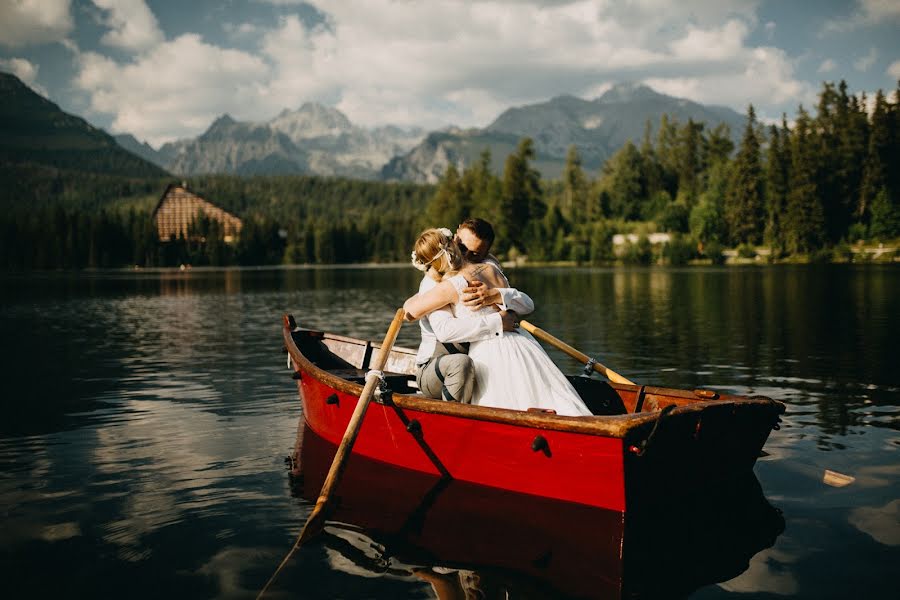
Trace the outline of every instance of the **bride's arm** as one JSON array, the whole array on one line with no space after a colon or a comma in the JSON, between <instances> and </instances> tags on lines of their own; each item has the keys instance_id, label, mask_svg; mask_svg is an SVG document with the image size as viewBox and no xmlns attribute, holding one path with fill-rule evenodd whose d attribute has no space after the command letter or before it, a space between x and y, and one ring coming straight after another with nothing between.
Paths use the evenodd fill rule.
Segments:
<instances>
[{"instance_id":1,"label":"bride's arm","mask_svg":"<svg viewBox=\"0 0 900 600\"><path fill-rule=\"evenodd\" d=\"M422 317L444 306L457 302L458 294L456 287L449 280L445 280L426 292L417 294L407 299L404 305L407 320L413 321Z\"/></svg>"}]
</instances>

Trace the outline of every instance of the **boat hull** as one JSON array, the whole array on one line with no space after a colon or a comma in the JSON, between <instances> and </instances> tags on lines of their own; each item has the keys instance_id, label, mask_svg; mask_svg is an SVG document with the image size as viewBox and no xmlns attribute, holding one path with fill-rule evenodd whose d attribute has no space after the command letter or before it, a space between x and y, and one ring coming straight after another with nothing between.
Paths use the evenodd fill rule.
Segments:
<instances>
[{"instance_id":1,"label":"boat hull","mask_svg":"<svg viewBox=\"0 0 900 600\"><path fill-rule=\"evenodd\" d=\"M785 406L768 398L728 396L705 390L692 391L619 384L577 377L571 379L596 416L571 417L466 405L428 399L414 393L414 351L394 348L385 366L385 393L369 404L352 450L353 454L404 470L542 498L623 513L628 508L672 492L674 487L687 488L749 472ZM286 326L283 336L302 403L305 423L323 439L336 445L341 442L361 395L367 368L380 348L369 342Z\"/></svg>"},{"instance_id":2,"label":"boat hull","mask_svg":"<svg viewBox=\"0 0 900 600\"><path fill-rule=\"evenodd\" d=\"M621 511L625 510L625 484L622 439L560 431L537 431L533 428L408 409L394 405L371 403L353 449L354 453L401 468L515 492ZM311 377L304 377L299 384L305 420L316 433L331 443L339 444L359 397L337 390ZM545 442L534 442L539 435ZM327 402L333 394L338 400Z\"/></svg>"}]
</instances>

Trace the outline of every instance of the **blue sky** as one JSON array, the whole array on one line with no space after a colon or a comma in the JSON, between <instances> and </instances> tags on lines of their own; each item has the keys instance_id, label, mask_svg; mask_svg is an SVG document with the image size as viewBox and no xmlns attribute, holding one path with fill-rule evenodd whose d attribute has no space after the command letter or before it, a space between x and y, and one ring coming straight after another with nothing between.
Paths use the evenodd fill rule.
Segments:
<instances>
[{"instance_id":1,"label":"blue sky","mask_svg":"<svg viewBox=\"0 0 900 600\"><path fill-rule=\"evenodd\" d=\"M852 92L894 91L900 76L900 0L681 0L582 0L499 0L468 2L457 0L225 0L0 0L0 70L12 72L63 108L115 133L127 132L156 146L166 141L200 134L223 112L241 120L263 121L309 100L334 105L360 126L485 126L508 106L542 101L564 93L593 99L618 81L645 82L661 92L706 103L730 106L742 113L752 101L763 120L795 115L798 104L814 105L822 81L846 80Z\"/></svg>"}]
</instances>

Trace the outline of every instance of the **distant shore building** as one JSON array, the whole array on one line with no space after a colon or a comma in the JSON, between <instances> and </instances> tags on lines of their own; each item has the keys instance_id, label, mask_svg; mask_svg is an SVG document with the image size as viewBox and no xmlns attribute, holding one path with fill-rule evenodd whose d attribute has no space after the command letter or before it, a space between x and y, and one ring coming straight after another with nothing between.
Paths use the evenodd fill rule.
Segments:
<instances>
[{"instance_id":1,"label":"distant shore building","mask_svg":"<svg viewBox=\"0 0 900 600\"><path fill-rule=\"evenodd\" d=\"M209 219L218 223L224 233L224 241L230 243L235 241L242 228L242 221L237 217L195 194L188 191L186 183L179 185L171 184L167 187L160 200L153 212L152 218L156 224L160 240L167 241L174 237L188 237L189 228L194 221L202 215Z\"/></svg>"},{"instance_id":2,"label":"distant shore building","mask_svg":"<svg viewBox=\"0 0 900 600\"><path fill-rule=\"evenodd\" d=\"M635 245L639 240L639 236L635 234L614 234L612 241L614 246L620 246L628 242ZM671 242L671 237L669 233L652 233L646 236L651 245L663 244Z\"/></svg>"}]
</instances>

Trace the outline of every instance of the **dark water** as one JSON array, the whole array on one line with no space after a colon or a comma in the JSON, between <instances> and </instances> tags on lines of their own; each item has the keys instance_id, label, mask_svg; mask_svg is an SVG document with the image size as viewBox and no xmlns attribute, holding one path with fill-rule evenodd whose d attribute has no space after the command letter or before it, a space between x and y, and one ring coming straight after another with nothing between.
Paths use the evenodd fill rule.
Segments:
<instances>
[{"instance_id":1,"label":"dark water","mask_svg":"<svg viewBox=\"0 0 900 600\"><path fill-rule=\"evenodd\" d=\"M299 403L280 351L280 314L293 311L301 325L380 340L396 307L417 286L417 271L401 268L10 275L0 277L3 401L0 423L0 555L4 597L253 597L292 544L311 507L292 488L282 459L291 452L300 415ZM771 436L754 471L767 501L783 512L784 531L751 558L742 573L727 572L727 581L699 581L691 598L898 598L896 571L900 561L900 366L896 349L900 325L900 270L895 267L816 267L598 270L576 269L513 271L513 283L533 295L538 307L531 320L638 383L768 395L788 405L782 428ZM436 598L435 587L380 552L376 569L351 559L344 538L331 534L298 553L274 586L272 597L353 598ZM836 488L823 481L826 469L853 477L851 484ZM415 347L418 329L406 326L398 344ZM560 354L551 353L565 371L578 368ZM675 557L679 539L658 540ZM357 531L357 542L378 546Z\"/></svg>"}]
</instances>

